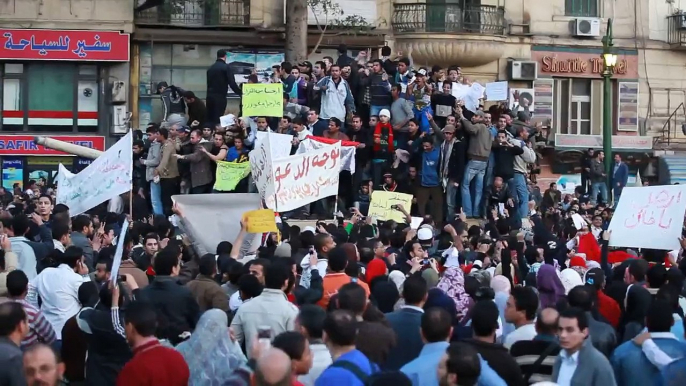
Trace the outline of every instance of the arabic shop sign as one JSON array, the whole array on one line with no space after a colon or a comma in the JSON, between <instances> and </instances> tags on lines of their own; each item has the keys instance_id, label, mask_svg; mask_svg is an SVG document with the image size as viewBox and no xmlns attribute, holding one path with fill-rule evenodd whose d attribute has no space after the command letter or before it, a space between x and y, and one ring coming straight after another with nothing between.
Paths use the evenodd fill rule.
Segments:
<instances>
[{"instance_id":1,"label":"arabic shop sign","mask_svg":"<svg viewBox=\"0 0 686 386\"><path fill-rule=\"evenodd\" d=\"M539 75L574 77L597 78L601 76L603 69L603 60L599 53L556 51L537 51L533 50L531 54L533 59L539 63ZM614 70L613 78L622 79L638 79L638 55L631 55L619 54L617 64Z\"/></svg>"},{"instance_id":2,"label":"arabic shop sign","mask_svg":"<svg viewBox=\"0 0 686 386\"><path fill-rule=\"evenodd\" d=\"M120 61L125 62L129 61L130 47L129 34L125 34L115 31L58 30L27 29L0 29L0 60L63 60L86 61Z\"/></svg>"}]
</instances>

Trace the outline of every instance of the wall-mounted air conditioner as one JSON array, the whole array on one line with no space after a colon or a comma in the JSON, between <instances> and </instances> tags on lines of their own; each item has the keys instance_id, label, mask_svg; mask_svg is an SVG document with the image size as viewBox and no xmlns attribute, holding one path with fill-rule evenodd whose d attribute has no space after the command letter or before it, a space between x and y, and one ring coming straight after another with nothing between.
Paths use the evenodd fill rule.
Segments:
<instances>
[{"instance_id":1,"label":"wall-mounted air conditioner","mask_svg":"<svg viewBox=\"0 0 686 386\"><path fill-rule=\"evenodd\" d=\"M508 80L537 80L538 64L536 61L515 61L517 60L508 62Z\"/></svg>"},{"instance_id":2,"label":"wall-mounted air conditioner","mask_svg":"<svg viewBox=\"0 0 686 386\"><path fill-rule=\"evenodd\" d=\"M573 31L573 35L577 37L596 37L600 36L600 18L588 18L578 18L574 20Z\"/></svg>"}]
</instances>

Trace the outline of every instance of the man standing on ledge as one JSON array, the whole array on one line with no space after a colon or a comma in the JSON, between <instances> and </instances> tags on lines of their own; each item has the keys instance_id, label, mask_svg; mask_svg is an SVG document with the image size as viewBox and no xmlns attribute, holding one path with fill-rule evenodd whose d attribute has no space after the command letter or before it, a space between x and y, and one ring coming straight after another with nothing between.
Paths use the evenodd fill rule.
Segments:
<instances>
[{"instance_id":1,"label":"man standing on ledge","mask_svg":"<svg viewBox=\"0 0 686 386\"><path fill-rule=\"evenodd\" d=\"M221 49L217 51L217 60L207 71L207 91L206 96L207 122L214 124L219 123L219 117L224 115L227 103L227 99L228 87L230 87L236 95L241 96L241 91L230 68L226 62L227 56L226 50Z\"/></svg>"}]
</instances>

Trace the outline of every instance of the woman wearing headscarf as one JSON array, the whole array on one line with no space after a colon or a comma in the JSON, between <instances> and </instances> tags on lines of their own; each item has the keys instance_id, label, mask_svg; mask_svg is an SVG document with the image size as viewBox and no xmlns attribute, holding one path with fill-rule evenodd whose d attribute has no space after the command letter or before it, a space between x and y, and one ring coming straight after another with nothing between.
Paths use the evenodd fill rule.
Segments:
<instances>
[{"instance_id":1,"label":"woman wearing headscarf","mask_svg":"<svg viewBox=\"0 0 686 386\"><path fill-rule=\"evenodd\" d=\"M427 269L422 272L422 276L425 280L427 283L427 289L431 289L436 287L439 281L439 275L437 271L433 269Z\"/></svg>"},{"instance_id":2,"label":"woman wearing headscarf","mask_svg":"<svg viewBox=\"0 0 686 386\"><path fill-rule=\"evenodd\" d=\"M554 267L549 264L543 264L539 269L537 273L537 287L539 295L541 309L549 307L555 308L558 301L563 299L565 295L565 289Z\"/></svg>"},{"instance_id":3,"label":"woman wearing headscarf","mask_svg":"<svg viewBox=\"0 0 686 386\"><path fill-rule=\"evenodd\" d=\"M500 337L500 341L504 341L505 337L515 329L514 325L506 322L505 315L505 310L508 298L509 298L511 289L511 283L504 275L497 275L491 279L490 287L494 290L495 294L494 301L497 305L502 326L502 334Z\"/></svg>"},{"instance_id":4,"label":"woman wearing headscarf","mask_svg":"<svg viewBox=\"0 0 686 386\"><path fill-rule=\"evenodd\" d=\"M560 281L561 281L565 291L565 295L569 293L575 286L583 285L583 279L575 269L567 268L560 272Z\"/></svg>"},{"instance_id":5,"label":"woman wearing headscarf","mask_svg":"<svg viewBox=\"0 0 686 386\"><path fill-rule=\"evenodd\" d=\"M246 362L246 358L237 344L231 340L227 326L228 321L226 313L218 309L211 309L202 314L194 332L188 340L179 344L176 348L183 356L190 370L189 386L205 386L222 384L222 382L232 376L236 370L242 367Z\"/></svg>"},{"instance_id":6,"label":"woman wearing headscarf","mask_svg":"<svg viewBox=\"0 0 686 386\"><path fill-rule=\"evenodd\" d=\"M471 299L464 289L464 275L462 270L458 267L450 267L445 270L443 277L438 281L437 288L445 292L455 303L456 314L458 322L461 322L469 310L473 303Z\"/></svg>"}]
</instances>

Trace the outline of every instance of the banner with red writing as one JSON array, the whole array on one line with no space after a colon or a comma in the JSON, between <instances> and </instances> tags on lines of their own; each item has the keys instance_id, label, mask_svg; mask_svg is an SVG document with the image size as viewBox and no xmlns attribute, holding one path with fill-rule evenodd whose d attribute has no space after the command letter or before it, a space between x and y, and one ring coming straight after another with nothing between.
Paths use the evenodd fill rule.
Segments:
<instances>
[{"instance_id":1,"label":"banner with red writing","mask_svg":"<svg viewBox=\"0 0 686 386\"><path fill-rule=\"evenodd\" d=\"M267 172L271 171L273 175L263 178L266 182L264 199L268 208L281 212L293 210L323 198L338 195L339 176L341 168L341 146L339 142L318 150L314 150L304 154L299 154L276 160L271 160L271 167L264 167Z\"/></svg>"},{"instance_id":2,"label":"banner with red writing","mask_svg":"<svg viewBox=\"0 0 686 386\"><path fill-rule=\"evenodd\" d=\"M608 230L612 231L609 245L616 247L625 247L648 248L666 250L680 250L680 242L686 209L686 185L667 185L665 186L633 187L625 187L611 221Z\"/></svg>"},{"instance_id":3,"label":"banner with red writing","mask_svg":"<svg viewBox=\"0 0 686 386\"><path fill-rule=\"evenodd\" d=\"M341 148L341 161L342 163L341 170L347 170L354 174L356 168L355 161L356 146L360 143L352 141L339 141L322 137L312 136L308 136L305 140L301 141L297 150L296 154L301 154L320 149L331 145L335 143L340 143Z\"/></svg>"}]
</instances>

